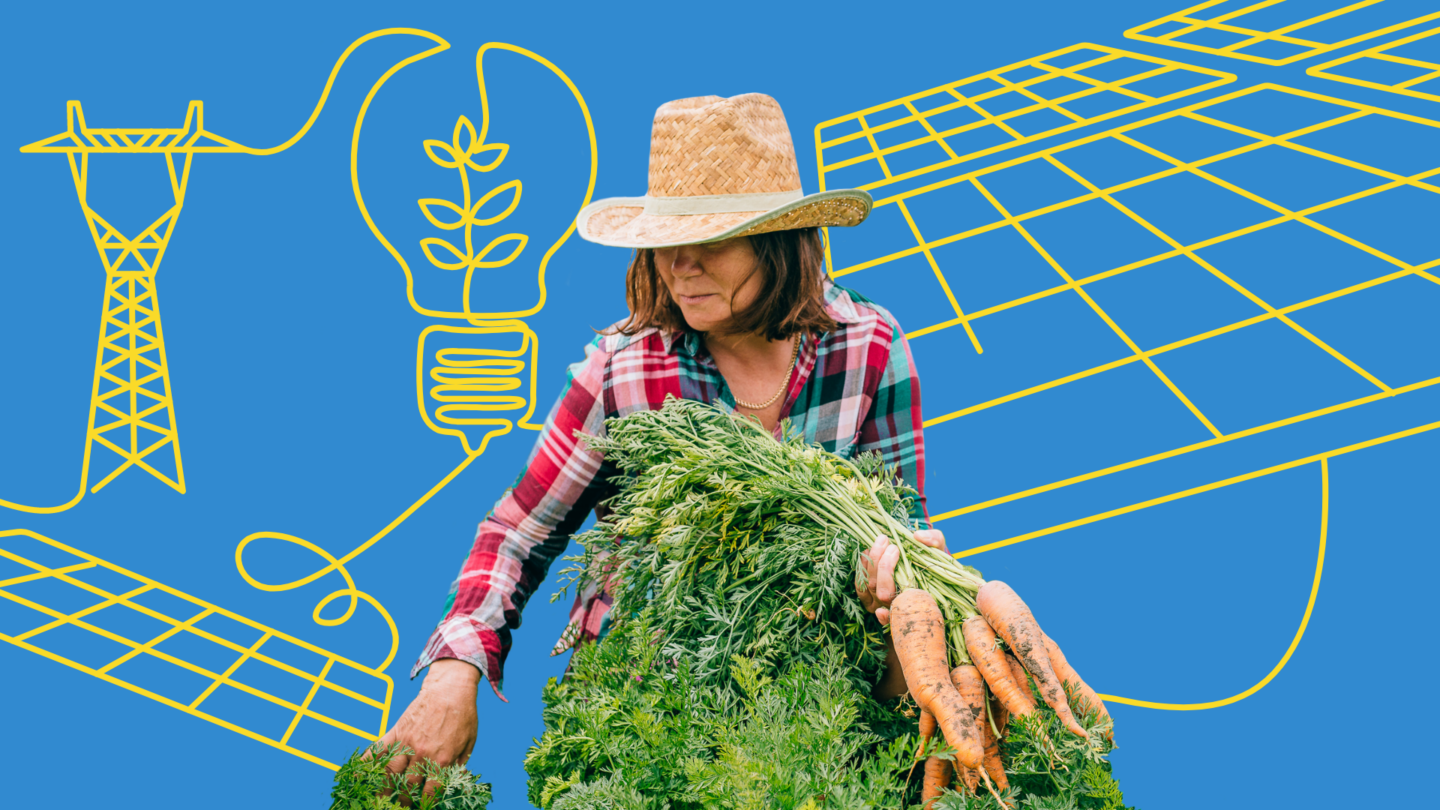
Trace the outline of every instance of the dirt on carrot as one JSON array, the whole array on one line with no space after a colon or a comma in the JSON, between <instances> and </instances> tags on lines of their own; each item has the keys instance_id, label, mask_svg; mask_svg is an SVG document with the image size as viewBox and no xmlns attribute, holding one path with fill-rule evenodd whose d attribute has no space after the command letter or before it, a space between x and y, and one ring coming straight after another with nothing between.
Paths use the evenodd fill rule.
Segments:
<instances>
[{"instance_id":1,"label":"dirt on carrot","mask_svg":"<svg viewBox=\"0 0 1440 810\"><path fill-rule=\"evenodd\" d=\"M1060 680L1055 674L1043 641L1043 635L1029 608L1019 596L1004 582L993 580L981 587L976 599L977 607L988 622L1000 635L1035 681L1041 697L1056 713L1070 732L1083 738L1088 734L1074 719Z\"/></svg>"},{"instance_id":2,"label":"dirt on carrot","mask_svg":"<svg viewBox=\"0 0 1440 810\"><path fill-rule=\"evenodd\" d=\"M903 592L891 602L891 631L895 649L905 675L910 693L920 707L933 715L947 742L957 750L956 760L965 768L980 768L983 758L983 743L973 713L952 684L949 674L947 643L944 620L931 594L918 589L911 589Z\"/></svg>"}]
</instances>

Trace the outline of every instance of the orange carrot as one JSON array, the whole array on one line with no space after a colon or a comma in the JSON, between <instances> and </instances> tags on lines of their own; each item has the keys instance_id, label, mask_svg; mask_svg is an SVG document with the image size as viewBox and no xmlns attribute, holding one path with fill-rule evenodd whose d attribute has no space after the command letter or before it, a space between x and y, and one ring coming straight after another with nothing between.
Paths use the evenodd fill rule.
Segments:
<instances>
[{"instance_id":1,"label":"orange carrot","mask_svg":"<svg viewBox=\"0 0 1440 810\"><path fill-rule=\"evenodd\" d=\"M922 709L919 720L919 734L922 746L927 746L937 726L934 716L929 712Z\"/></svg>"},{"instance_id":2,"label":"orange carrot","mask_svg":"<svg viewBox=\"0 0 1440 810\"><path fill-rule=\"evenodd\" d=\"M934 757L923 757L924 753L930 746L930 742L937 727L936 721L933 715L922 709L918 720L918 730L920 741L919 755L923 758L925 766L922 770L922 794L925 810L929 810L929 803L943 788L943 784L933 788L933 796L931 786L926 780L930 775L933 762L942 761ZM941 775L937 772L929 780L938 783L942 781ZM906 780L907 784L915 768L913 763ZM949 779L947 770L942 782L948 784Z\"/></svg>"},{"instance_id":3,"label":"orange carrot","mask_svg":"<svg viewBox=\"0 0 1440 810\"><path fill-rule=\"evenodd\" d=\"M996 790L1002 791L1008 789L1008 781L1001 758L998 739L988 722L982 722L984 753L983 767L993 783Z\"/></svg>"},{"instance_id":4,"label":"orange carrot","mask_svg":"<svg viewBox=\"0 0 1440 810\"><path fill-rule=\"evenodd\" d=\"M964 768L961 774L961 779L971 793L976 793L980 780L980 773L977 769Z\"/></svg>"},{"instance_id":5,"label":"orange carrot","mask_svg":"<svg viewBox=\"0 0 1440 810\"><path fill-rule=\"evenodd\" d=\"M1028 689L1017 686L1006 663L1004 653L996 647L996 633L983 616L976 615L964 621L963 630L967 650L989 686L991 691L1010 712L1019 715L1027 715L1034 711L1035 706Z\"/></svg>"},{"instance_id":6,"label":"orange carrot","mask_svg":"<svg viewBox=\"0 0 1440 810\"><path fill-rule=\"evenodd\" d=\"M930 594L920 589L907 589L893 600L890 607L892 640L909 690L920 708L932 714L947 741L957 752L957 760L965 767L980 767L983 759L983 741L964 702L949 679L947 642L942 614Z\"/></svg>"},{"instance_id":7,"label":"orange carrot","mask_svg":"<svg viewBox=\"0 0 1440 810\"><path fill-rule=\"evenodd\" d=\"M992 693L991 699L988 707L994 720L995 728L1002 737L1005 733L1010 715L1009 711L998 700Z\"/></svg>"},{"instance_id":8,"label":"orange carrot","mask_svg":"<svg viewBox=\"0 0 1440 810\"><path fill-rule=\"evenodd\" d=\"M1033 697L1028 674L1020 663L1013 655L1006 653L1007 666L1012 674L1012 678L1022 692L1023 691L1033 704Z\"/></svg>"},{"instance_id":9,"label":"orange carrot","mask_svg":"<svg viewBox=\"0 0 1440 810\"><path fill-rule=\"evenodd\" d=\"M976 600L979 611L1000 635L1035 680L1040 695L1055 712L1067 729L1078 736L1089 737L1074 718L1059 679L1056 675L1043 642L1043 635L1029 608L1009 586L999 580L991 580L979 589Z\"/></svg>"},{"instance_id":10,"label":"orange carrot","mask_svg":"<svg viewBox=\"0 0 1440 810\"><path fill-rule=\"evenodd\" d=\"M930 810L931 804L941 795L942 791L950 785L953 771L951 761L937 757L928 757L925 762L922 786L922 805L926 810Z\"/></svg>"},{"instance_id":11,"label":"orange carrot","mask_svg":"<svg viewBox=\"0 0 1440 810\"><path fill-rule=\"evenodd\" d=\"M980 742L982 754L982 762L975 767L967 766L961 775L966 785L973 793L980 780L979 768L983 766L985 733L988 729L988 723L985 712L985 689L981 674L978 668L972 665L960 665L951 670L950 677L964 704L965 722L972 727L974 733Z\"/></svg>"},{"instance_id":12,"label":"orange carrot","mask_svg":"<svg viewBox=\"0 0 1440 810\"><path fill-rule=\"evenodd\" d=\"M1101 720L1111 720L1112 726L1106 737L1113 743L1113 722L1103 702L1092 688L1088 686L1069 663L1058 645L1042 632L1042 638L1056 675L1082 698L1089 702L1091 710L1098 712Z\"/></svg>"}]
</instances>

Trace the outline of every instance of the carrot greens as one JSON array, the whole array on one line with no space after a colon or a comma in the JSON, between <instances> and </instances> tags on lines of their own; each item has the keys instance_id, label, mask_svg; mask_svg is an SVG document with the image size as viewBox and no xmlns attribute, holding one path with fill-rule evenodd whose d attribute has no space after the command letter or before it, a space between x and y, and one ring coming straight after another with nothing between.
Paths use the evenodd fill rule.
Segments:
<instances>
[{"instance_id":1,"label":"carrot greens","mask_svg":"<svg viewBox=\"0 0 1440 810\"><path fill-rule=\"evenodd\" d=\"M886 631L856 598L858 557L882 534L900 547L896 588L928 592L937 607L939 672L970 663L962 624L978 613L977 597L987 584L977 571L914 539L910 515L914 496L874 453L842 458L787 432L780 442L755 423L700 403L672 399L662 408L608 420L602 436L580 436L616 470L620 493L606 503L610 513L578 538L584 551L567 559L569 584L605 590L613 600L608 635L577 648L566 677L545 687L544 734L527 755L531 802L546 810L697 810L701 808L836 810L919 807L921 779L912 777L921 750L915 705L909 698L878 701L871 692L885 670ZM931 807L972 810L1008 808L1110 810L1124 808L1107 764L1109 720L1094 712L1075 712L1087 736L1070 736L1044 700L1028 716L1014 718L1000 746L1010 789L947 792ZM926 752L954 758L938 735Z\"/></svg>"}]
</instances>

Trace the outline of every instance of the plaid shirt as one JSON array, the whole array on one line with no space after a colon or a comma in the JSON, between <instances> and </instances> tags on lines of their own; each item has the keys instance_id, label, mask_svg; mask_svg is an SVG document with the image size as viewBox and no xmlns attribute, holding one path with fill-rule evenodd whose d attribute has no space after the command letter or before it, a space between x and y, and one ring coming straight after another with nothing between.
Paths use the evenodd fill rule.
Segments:
<instances>
[{"instance_id":1,"label":"plaid shirt","mask_svg":"<svg viewBox=\"0 0 1440 810\"><path fill-rule=\"evenodd\" d=\"M667 394L715 404L730 412L735 406L733 395L697 333L651 330L628 336L606 333L587 346L585 360L570 367L567 386L551 411L521 477L479 525L473 547L453 585L444 615L412 670L411 678L438 659L457 658L479 667L501 699L502 669L524 606L593 509L617 490L610 480L617 470L576 438L575 433L603 434L605 418L661 407ZM780 414L809 441L843 456L878 450L919 493L913 518L926 521L923 493L924 463L919 384L904 333L886 310L826 279L826 309L839 328L803 342ZM570 622L552 654L604 634L610 597L592 588L577 595Z\"/></svg>"}]
</instances>

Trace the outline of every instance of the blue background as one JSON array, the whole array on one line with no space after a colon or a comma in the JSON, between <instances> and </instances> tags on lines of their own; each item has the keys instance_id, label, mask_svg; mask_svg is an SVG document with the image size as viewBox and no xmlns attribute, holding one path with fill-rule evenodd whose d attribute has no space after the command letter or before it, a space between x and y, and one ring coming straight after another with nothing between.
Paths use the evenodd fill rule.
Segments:
<instances>
[{"instance_id":1,"label":"blue background","mask_svg":"<svg viewBox=\"0 0 1440 810\"><path fill-rule=\"evenodd\" d=\"M32 504L61 503L73 494L83 446L102 274L61 156L20 154L17 147L63 130L66 99L81 99L91 126L178 126L190 99L204 99L208 129L255 147L282 142L305 120L336 57L354 38L386 26L420 27L448 39L452 49L401 71L371 106L361 150L361 179L375 218L417 270L417 296L445 302L454 282L425 263L414 242L437 234L413 206L418 196L456 197L454 177L420 153L420 138L447 140L457 114L480 123L473 54L486 41L515 43L551 59L577 83L593 114L601 158L596 197L643 194L651 113L669 98L762 91L778 98L789 120L807 190L815 190L814 124L929 87L1087 40L1238 74L1231 86L1002 152L1004 160L1266 80L1436 119L1440 104L1307 77L1304 68L1374 42L1277 68L1125 40L1123 30L1180 8L1155 2L722 7L684 3L533 9L482 4L403 8L397 4L100 7L9 11L0 160L5 250L0 277L0 498ZM371 536L464 459L457 440L429 431L416 409L414 350L427 319L407 306L401 271L364 226L349 186L349 138L360 99L385 69L429 43L395 36L362 47L343 71L320 122L298 145L274 157L200 154L158 284L189 493L182 496L136 469L56 516L4 511L0 528L28 528L366 664L380 661L389 643L383 622L365 606L346 626L318 628L308 613L339 577L279 595L251 590L234 570L234 545L252 531L287 531L341 554ZM1418 771L1390 772L1362 754L1380 743L1416 764L1436 757L1434 735L1395 714L1397 683L1426 682L1434 610L1426 595L1436 559L1437 432L1428 432L1333 459L1326 571L1308 632L1286 669L1258 695L1222 709L1183 713L1114 706L1121 748L1112 757L1128 802L1142 807L1271 806L1339 807L1362 781L1398 804L1430 793ZM1274 666L1295 632L1309 592L1320 528L1320 469L1313 464L988 553L968 561L1017 587L1098 692L1169 703L1213 701L1247 689ZM9 645L0 645L4 774L16 798L105 796L106 806L321 807L331 775L317 766ZM927 430L931 512L939 513L1209 437L1135 362L1110 389L1073 384ZM1436 421L1434 387L940 523L955 551ZM519 176L525 199L503 228L532 236L519 261L484 280L497 310L531 304L536 264L580 203L588 164L583 124L565 87L533 63L502 53L489 62L493 140L513 144L503 168L478 180L481 191ZM350 568L360 587L387 605L401 630L392 720L419 688L406 679L484 512L521 468L534 433L514 431ZM930 417L1128 353L1072 295L1012 310L1025 320L981 319L983 356L955 328L914 341ZM1374 392L1318 361L1272 320L1233 345L1211 340L1166 368L1183 388L1209 391L1232 431ZM1398 386L1437 374L1436 285L1412 277L1306 311L1300 322ZM566 662L546 654L564 624L569 601L549 605L547 584L528 608L506 671L507 705L482 692L474 768L495 785L495 808L525 807L524 751L541 731L539 690ZM539 416L592 332L624 316L623 252L570 238L548 267L549 303L527 321L540 337ZM102 156L92 161L91 204L127 232L137 232L170 204L159 157ZM1179 314L1146 307L1147 290L1124 290L1115 279L1114 308L1150 346L1254 314L1221 315L1196 292L1165 290ZM1417 213L1403 232L1390 212L1358 208L1331 224L1365 237L1399 233L1398 256L1417 264L1440 256L1432 219ZM897 311L903 326L928 317L901 277L869 272L845 281ZM249 556L260 580L286 581L314 570L312 555L274 543ZM994 245L963 272L979 292L1035 258L1015 246ZM1182 222L1209 225L1203 198L1141 187ZM1234 242L1215 247L1266 272L1268 254ZM1336 254L1317 248L1306 266L1344 276ZM352 743L316 736L306 744L341 760ZM1394 21L1432 10L1394 0L1381 5ZM1077 220L1055 238L1084 241L1087 225Z\"/></svg>"}]
</instances>

